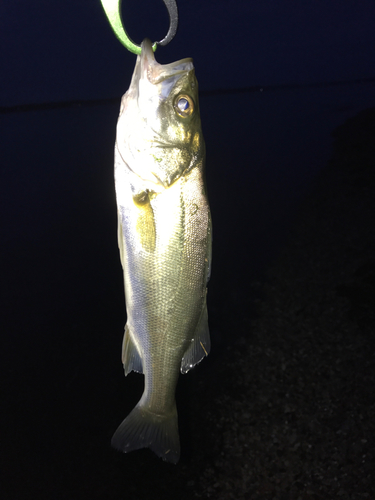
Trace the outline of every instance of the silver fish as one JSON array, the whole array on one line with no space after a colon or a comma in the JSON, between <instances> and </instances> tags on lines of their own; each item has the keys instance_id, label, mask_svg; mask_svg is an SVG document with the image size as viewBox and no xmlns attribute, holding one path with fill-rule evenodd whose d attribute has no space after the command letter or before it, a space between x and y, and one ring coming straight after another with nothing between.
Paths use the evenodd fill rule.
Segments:
<instances>
[{"instance_id":1,"label":"silver fish","mask_svg":"<svg viewBox=\"0 0 375 500\"><path fill-rule=\"evenodd\" d=\"M150 41L146 38L142 44L142 53L138 56L130 86L122 99L117 128L115 151L115 180L118 211L118 241L124 276L127 316L122 353L125 375L133 370L144 374L145 382L143 395L137 405L118 428L112 439L112 445L123 452L148 447L164 460L177 464L180 453L175 390L180 370L184 374L209 354L210 348L206 296L211 264L211 219L204 177L205 147L201 126L198 98L198 87L192 59L188 58L166 65L156 62Z\"/></svg>"}]
</instances>

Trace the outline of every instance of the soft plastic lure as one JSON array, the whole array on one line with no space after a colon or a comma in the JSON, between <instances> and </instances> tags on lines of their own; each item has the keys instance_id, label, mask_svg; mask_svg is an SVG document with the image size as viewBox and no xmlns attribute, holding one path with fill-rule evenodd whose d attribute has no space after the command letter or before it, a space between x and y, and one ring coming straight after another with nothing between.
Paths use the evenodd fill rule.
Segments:
<instances>
[{"instance_id":1,"label":"soft plastic lure","mask_svg":"<svg viewBox=\"0 0 375 500\"><path fill-rule=\"evenodd\" d=\"M120 42L130 51L138 55L141 53L141 47L132 41L124 28L121 13L121 0L101 0L105 12L112 28ZM169 29L167 35L160 41L154 43L152 47L154 52L158 45L163 46L167 45L174 37L176 33L178 25L178 12L175 0L163 0L163 1L167 8L170 21Z\"/></svg>"}]
</instances>

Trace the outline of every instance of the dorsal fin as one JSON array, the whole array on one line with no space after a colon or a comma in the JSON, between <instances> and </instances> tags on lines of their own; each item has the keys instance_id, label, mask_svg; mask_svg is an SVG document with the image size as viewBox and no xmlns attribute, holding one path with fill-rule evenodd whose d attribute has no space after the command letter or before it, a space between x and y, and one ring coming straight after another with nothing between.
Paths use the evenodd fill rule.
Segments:
<instances>
[{"instance_id":1,"label":"dorsal fin","mask_svg":"<svg viewBox=\"0 0 375 500\"><path fill-rule=\"evenodd\" d=\"M193 338L184 355L181 362L181 373L185 374L205 357L210 353L210 338L208 324L208 317L206 301L205 300L202 310L201 316Z\"/></svg>"}]
</instances>

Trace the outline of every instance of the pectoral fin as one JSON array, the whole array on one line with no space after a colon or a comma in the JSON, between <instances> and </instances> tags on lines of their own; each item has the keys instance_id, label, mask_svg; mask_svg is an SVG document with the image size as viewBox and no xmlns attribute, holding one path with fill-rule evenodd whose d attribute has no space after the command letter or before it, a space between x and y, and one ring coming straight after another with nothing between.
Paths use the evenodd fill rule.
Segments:
<instances>
[{"instance_id":1,"label":"pectoral fin","mask_svg":"<svg viewBox=\"0 0 375 500\"><path fill-rule=\"evenodd\" d=\"M144 250L151 252L155 251L156 231L153 209L151 205L151 193L147 191L143 191L133 197L133 200L138 209L136 225L136 230L141 244Z\"/></svg>"},{"instance_id":2,"label":"pectoral fin","mask_svg":"<svg viewBox=\"0 0 375 500\"><path fill-rule=\"evenodd\" d=\"M143 373L142 360L137 348L132 339L130 333L128 325L126 323L122 347L122 361L124 366L125 376L132 371Z\"/></svg>"},{"instance_id":3,"label":"pectoral fin","mask_svg":"<svg viewBox=\"0 0 375 500\"><path fill-rule=\"evenodd\" d=\"M181 362L181 366L180 371L184 374L186 373L197 364L206 356L210 353L210 338L208 324L208 319L207 306L205 302L197 328L194 337L184 355Z\"/></svg>"}]
</instances>

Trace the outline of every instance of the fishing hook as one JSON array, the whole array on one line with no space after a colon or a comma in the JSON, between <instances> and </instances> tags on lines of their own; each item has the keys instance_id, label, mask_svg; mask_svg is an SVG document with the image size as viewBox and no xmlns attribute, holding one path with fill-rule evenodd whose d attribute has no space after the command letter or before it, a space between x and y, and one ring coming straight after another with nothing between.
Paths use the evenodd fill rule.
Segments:
<instances>
[{"instance_id":1,"label":"fishing hook","mask_svg":"<svg viewBox=\"0 0 375 500\"><path fill-rule=\"evenodd\" d=\"M121 14L121 0L101 0L102 5L109 22L119 41L131 52L137 54L141 54L141 47L133 42L128 35L123 25ZM154 52L158 45L165 46L173 39L176 33L178 24L178 13L176 0L163 0L164 3L168 11L170 24L167 34L161 41L155 42L152 47Z\"/></svg>"}]
</instances>

